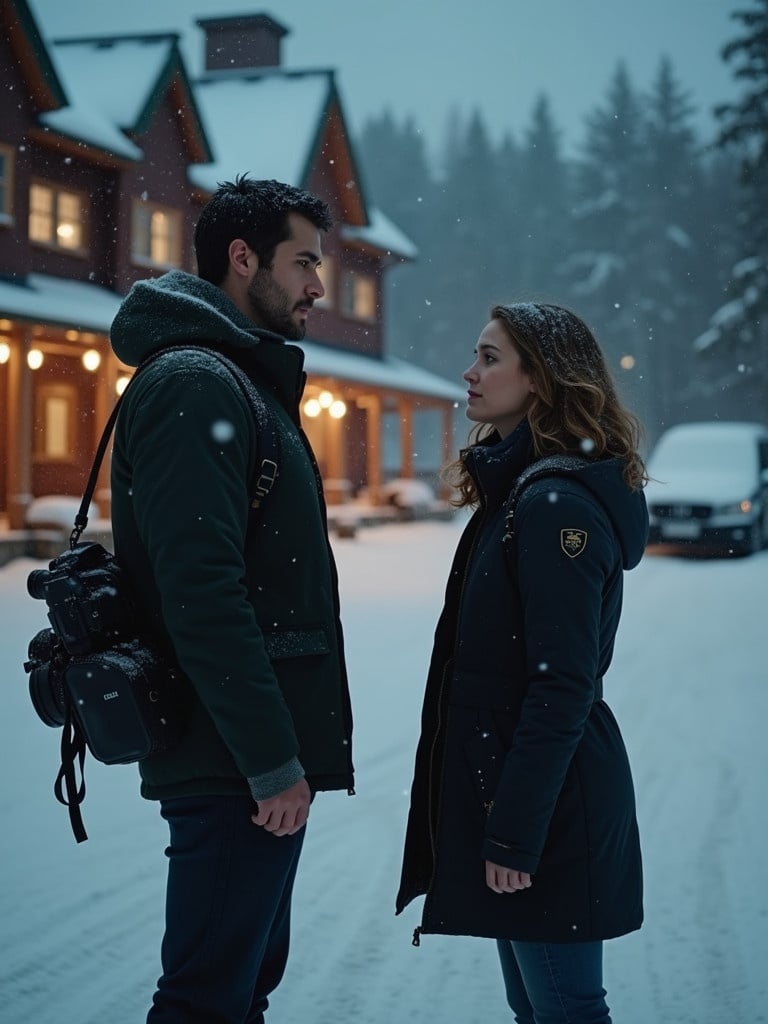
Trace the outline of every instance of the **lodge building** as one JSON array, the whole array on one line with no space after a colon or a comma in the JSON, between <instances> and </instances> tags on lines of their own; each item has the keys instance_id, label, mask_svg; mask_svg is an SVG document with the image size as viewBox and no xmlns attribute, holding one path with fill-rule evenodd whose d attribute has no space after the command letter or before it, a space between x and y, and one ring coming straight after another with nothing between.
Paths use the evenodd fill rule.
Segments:
<instances>
[{"instance_id":1,"label":"lodge building","mask_svg":"<svg viewBox=\"0 0 768 1024\"><path fill-rule=\"evenodd\" d=\"M6 0L0 7L0 72L3 82L0 134L0 530L22 530L32 501L46 495L80 495L100 430L131 372L112 354L107 334L122 297L136 280L178 268L194 271L192 233L201 207L220 182L245 171L258 178L275 178L313 191L329 203L336 224L325 240L322 276L327 293L313 312L304 348L308 375L303 421L315 449L331 503L363 492L375 503L388 476L417 476L415 436L426 438L432 452L419 463L436 469L451 452L453 409L464 393L454 384L386 353L384 343L383 279L388 267L417 257L412 241L373 204L361 178L333 70L293 71L281 67L281 43L288 30L266 14L200 20L206 55L205 71L193 81L185 65L176 33L45 39L26 0ZM108 470L105 465L97 494L101 514L109 514Z\"/></svg>"}]
</instances>

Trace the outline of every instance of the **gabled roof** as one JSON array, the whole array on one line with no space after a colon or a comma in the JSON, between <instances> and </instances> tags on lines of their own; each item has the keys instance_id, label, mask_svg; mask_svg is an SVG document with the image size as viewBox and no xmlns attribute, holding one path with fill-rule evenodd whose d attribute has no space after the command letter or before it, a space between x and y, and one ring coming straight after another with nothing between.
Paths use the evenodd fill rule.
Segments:
<instances>
[{"instance_id":1,"label":"gabled roof","mask_svg":"<svg viewBox=\"0 0 768 1024\"><path fill-rule=\"evenodd\" d=\"M264 72L239 71L208 76L195 83L196 96L213 141L214 157L212 164L190 168L190 177L194 184L210 192L214 192L220 180L232 180L235 174L249 171L259 178L272 178L303 188L311 168L317 136L331 98L333 84L331 71L275 73L272 69Z\"/></svg>"},{"instance_id":2,"label":"gabled roof","mask_svg":"<svg viewBox=\"0 0 768 1024\"><path fill-rule=\"evenodd\" d=\"M382 212L367 204L354 151L346 134L342 108L333 72L329 70L294 72L270 69L211 73L193 83L197 98L216 155L211 163L190 168L190 180L206 192L214 192L220 181L233 179L237 173L248 172L259 178L273 178L300 187L308 187L311 170L323 160L322 147L330 142L337 156L335 169L345 201L347 219L341 236L349 242L399 258L412 259L417 255L416 247Z\"/></svg>"},{"instance_id":3,"label":"gabled roof","mask_svg":"<svg viewBox=\"0 0 768 1024\"><path fill-rule=\"evenodd\" d=\"M43 115L40 119L46 126L70 137L81 139L108 151L135 160L142 159L142 152L127 135L140 136L146 129L168 89L180 88L179 109L186 126L191 160L210 160L211 152L189 79L179 50L177 33L67 39L55 40L52 45L53 57L66 84L71 106Z\"/></svg>"},{"instance_id":4,"label":"gabled roof","mask_svg":"<svg viewBox=\"0 0 768 1024\"><path fill-rule=\"evenodd\" d=\"M67 103L67 96L63 85L50 58L47 48L38 30L36 22L26 0L4 0L0 5L0 21L6 21L9 40L17 56L18 62L24 76L28 79L31 91L38 108L43 111L52 110Z\"/></svg>"},{"instance_id":5,"label":"gabled roof","mask_svg":"<svg viewBox=\"0 0 768 1024\"><path fill-rule=\"evenodd\" d=\"M364 248L372 247L391 256L406 259L415 259L418 254L418 250L414 244L382 211L375 207L368 207L369 225L362 227L344 225L341 230L341 235L343 239Z\"/></svg>"}]
</instances>

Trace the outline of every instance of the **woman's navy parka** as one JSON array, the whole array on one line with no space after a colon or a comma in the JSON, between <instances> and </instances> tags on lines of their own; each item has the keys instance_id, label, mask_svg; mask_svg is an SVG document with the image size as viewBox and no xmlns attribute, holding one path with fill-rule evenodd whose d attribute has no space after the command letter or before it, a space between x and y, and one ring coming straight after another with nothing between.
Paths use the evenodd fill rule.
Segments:
<instances>
[{"instance_id":1,"label":"woman's navy parka","mask_svg":"<svg viewBox=\"0 0 768 1024\"><path fill-rule=\"evenodd\" d=\"M646 543L648 520L644 497L624 484L622 460L562 459L522 488L511 516L506 502L521 472L533 462L530 429L526 420L508 438L474 446L465 457L482 499L459 543L437 629L425 696L397 906L398 913L417 896L426 893L421 932L461 934L529 941L571 942L612 938L639 928L642 921L642 869L631 772L619 728L602 695L602 679L610 665L622 602L623 571L638 564ZM497 895L485 883L485 860L534 875L530 889Z\"/></svg>"}]
</instances>

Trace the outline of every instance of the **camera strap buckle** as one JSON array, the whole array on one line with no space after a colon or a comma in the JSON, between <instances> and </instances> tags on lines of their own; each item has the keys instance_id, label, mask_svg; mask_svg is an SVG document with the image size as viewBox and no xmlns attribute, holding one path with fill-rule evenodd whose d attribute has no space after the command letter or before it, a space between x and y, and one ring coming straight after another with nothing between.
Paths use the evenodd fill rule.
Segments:
<instances>
[{"instance_id":1,"label":"camera strap buckle","mask_svg":"<svg viewBox=\"0 0 768 1024\"><path fill-rule=\"evenodd\" d=\"M61 739L61 765L54 786L54 793L57 800L68 808L71 827L78 844L88 839L79 807L85 796L84 764L86 749L85 740L76 720L73 716L71 707L68 703ZM80 782L78 787L76 775L76 762L79 762Z\"/></svg>"}]
</instances>

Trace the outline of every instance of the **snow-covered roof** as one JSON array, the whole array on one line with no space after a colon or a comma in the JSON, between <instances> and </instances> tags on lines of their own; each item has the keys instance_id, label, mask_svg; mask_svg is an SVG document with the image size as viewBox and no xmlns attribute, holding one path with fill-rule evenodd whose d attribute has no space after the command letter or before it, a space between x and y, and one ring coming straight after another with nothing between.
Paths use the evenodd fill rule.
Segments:
<instances>
[{"instance_id":1,"label":"snow-covered roof","mask_svg":"<svg viewBox=\"0 0 768 1024\"><path fill-rule=\"evenodd\" d=\"M171 34L143 37L115 37L109 40L58 40L50 45L52 59L65 85L71 106L42 115L41 121L49 127L133 160L141 159L143 153L122 132L135 128L176 46L176 37Z\"/></svg>"},{"instance_id":2,"label":"snow-covered roof","mask_svg":"<svg viewBox=\"0 0 768 1024\"><path fill-rule=\"evenodd\" d=\"M0 279L0 315L20 318L25 320L55 324L80 329L107 332L122 300L119 294L91 283L73 281L47 275L29 274L23 281L15 282Z\"/></svg>"},{"instance_id":3,"label":"snow-covered roof","mask_svg":"<svg viewBox=\"0 0 768 1024\"><path fill-rule=\"evenodd\" d=\"M378 387L454 401L460 401L466 399L466 390L439 376L406 361L389 355L378 359L310 342L302 342L301 347L305 353L305 368L309 374L332 377L350 382L373 385Z\"/></svg>"},{"instance_id":4,"label":"snow-covered roof","mask_svg":"<svg viewBox=\"0 0 768 1024\"><path fill-rule=\"evenodd\" d=\"M369 207L368 212L370 224L364 227L344 226L341 231L342 238L352 241L358 241L375 247L394 256L398 256L414 260L418 254L418 250L411 240L380 210L375 207Z\"/></svg>"},{"instance_id":5,"label":"snow-covered roof","mask_svg":"<svg viewBox=\"0 0 768 1024\"><path fill-rule=\"evenodd\" d=\"M214 154L213 163L190 167L190 180L196 185L213 193L221 180L232 180L237 173L248 172L259 178L272 178L301 187L329 96L331 80L328 72L315 72L291 74L238 72L230 74L221 74L195 82L194 91Z\"/></svg>"},{"instance_id":6,"label":"snow-covered roof","mask_svg":"<svg viewBox=\"0 0 768 1024\"><path fill-rule=\"evenodd\" d=\"M123 298L120 294L91 283L70 281L48 275L30 274L20 283L0 279L0 317L15 317L30 321L51 323L82 330L96 331L107 334ZM459 402L465 397L465 390L428 371L398 358L387 356L381 359L337 349L310 341L302 344L307 372L320 376L329 376L346 382L366 385Z\"/></svg>"}]
</instances>

